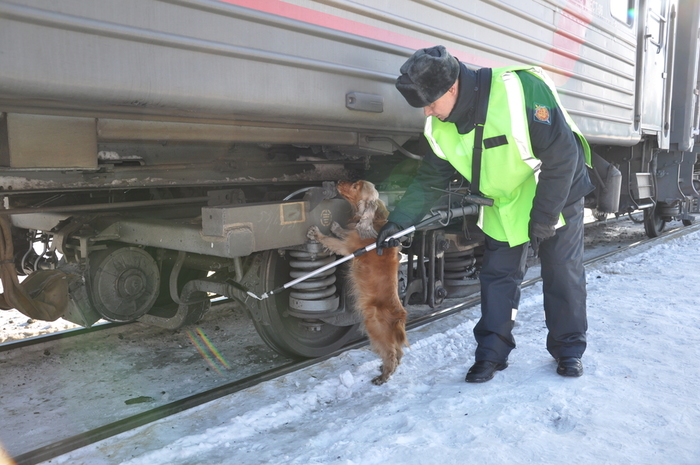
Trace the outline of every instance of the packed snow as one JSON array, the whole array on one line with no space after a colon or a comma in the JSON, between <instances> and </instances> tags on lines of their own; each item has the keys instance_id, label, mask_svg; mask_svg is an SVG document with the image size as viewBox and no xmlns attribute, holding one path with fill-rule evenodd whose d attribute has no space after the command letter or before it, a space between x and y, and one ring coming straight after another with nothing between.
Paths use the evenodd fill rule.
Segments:
<instances>
[{"instance_id":1,"label":"packed snow","mask_svg":"<svg viewBox=\"0 0 700 465\"><path fill-rule=\"evenodd\" d=\"M79 326L65 320L59 319L53 322L49 322L40 320L35 320L24 315L16 310L0 310L0 344L56 332L79 328ZM3 290L0 285L0 292Z\"/></svg>"},{"instance_id":2,"label":"packed snow","mask_svg":"<svg viewBox=\"0 0 700 465\"><path fill-rule=\"evenodd\" d=\"M612 258L588 269L589 347L584 357L585 373L582 378L565 378L555 374L555 364L544 348L546 332L542 308L541 284L523 291L515 332L518 348L511 353L510 366L485 384L468 384L463 381L475 348L472 331L478 317L478 307L408 332L411 345L396 373L385 386L375 386L369 381L377 374L379 360L368 348L352 350L330 360L45 462L53 464L127 464L132 465L173 464L417 464L694 464L700 463L700 291L700 231L696 231L653 245L640 245L622 259Z\"/></svg>"}]
</instances>

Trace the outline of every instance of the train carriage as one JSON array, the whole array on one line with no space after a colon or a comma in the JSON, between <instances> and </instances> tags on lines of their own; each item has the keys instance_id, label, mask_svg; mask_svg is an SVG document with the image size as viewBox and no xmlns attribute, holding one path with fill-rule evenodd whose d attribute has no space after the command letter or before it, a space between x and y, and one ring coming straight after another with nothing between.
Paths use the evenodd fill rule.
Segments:
<instances>
[{"instance_id":1,"label":"train carriage","mask_svg":"<svg viewBox=\"0 0 700 465\"><path fill-rule=\"evenodd\" d=\"M423 112L409 107L393 86L400 66L415 49L443 44L465 64L476 68L528 64L542 66L557 86L562 102L597 153L592 177L598 189L586 202L600 216L643 210L647 235L658 236L667 221L680 220L689 225L698 211L697 149L700 4L692 0L412 0L400 2L359 0L92 0L0 0L0 188L4 244L0 250L6 305L43 320L62 317L88 327L101 318L113 321L138 321L170 328L196 322L208 309L210 295L223 295L238 300L249 311L264 341L286 355L312 357L329 353L355 337L359 321L345 295L342 268L316 281L314 289L302 288L259 302L241 290L250 289L261 294L334 259L305 237L311 224L326 231L333 220L342 223L350 216L349 205L334 196L332 182L350 177L373 180L391 209L421 159ZM437 305L446 295L476 281L480 243L477 230L466 238L459 225L436 226L414 238L402 294L416 302ZM14 274L28 275L19 287Z\"/></svg>"}]
</instances>

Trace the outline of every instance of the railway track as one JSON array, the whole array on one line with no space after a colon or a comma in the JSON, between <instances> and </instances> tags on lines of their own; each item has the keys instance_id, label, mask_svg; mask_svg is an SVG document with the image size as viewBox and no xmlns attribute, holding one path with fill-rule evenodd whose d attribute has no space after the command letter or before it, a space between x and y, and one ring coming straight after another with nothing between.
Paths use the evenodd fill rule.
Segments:
<instances>
[{"instance_id":1,"label":"railway track","mask_svg":"<svg viewBox=\"0 0 700 465\"><path fill-rule=\"evenodd\" d=\"M98 426L89 426L84 422L78 422L84 427L73 432L66 430L61 437L27 447L23 450L9 450L17 464L36 464L115 435L216 399L323 361L344 351L361 347L368 343L364 340L356 342L333 354L312 360L294 361L277 356L270 351L260 358L270 357L267 362L255 363L254 372L250 373L240 370L250 360L244 360L235 370L235 375L223 370L217 378L215 366L202 370L203 362L201 358L192 355L191 347L187 351L190 355L183 359L172 348L173 343L161 334L154 337L169 347L159 349L170 354L174 362L194 366L196 371L205 373L205 377L217 383L196 383L200 388L189 394L170 393L175 400L169 400L166 389L162 398L157 399L153 396L134 396L140 392L135 391L124 402L128 407L113 415L106 415ZM455 313L474 307L480 301L478 295L459 299L449 299L440 307L430 311L418 312L420 316L411 318L407 326L412 329ZM641 245L663 241L697 230L700 225L672 229L656 239L634 240L636 236L632 235L628 244L602 249L586 259L586 266ZM72 352L86 350L80 347L68 348L60 346L66 339L67 335L53 335L21 343L12 343L14 349L27 355L47 358L46 351L61 350ZM97 340L115 339L124 342L124 329L116 325L91 331L72 331L68 337L81 336L72 340L83 341L81 345L92 345ZM539 278L529 273L523 287L531 286L538 282ZM128 340L141 343L146 339L133 334L130 329ZM0 371L8 358L9 349L0 354ZM185 339L185 330L172 337L180 343ZM122 354L124 359L138 358L138 350L133 353ZM215 332L210 323L202 325L204 332ZM38 413L31 419L39 423L46 414ZM221 344L226 337L211 337L215 344ZM92 384L91 390L100 389L100 383ZM25 435L35 428L28 424ZM28 409L33 405L31 396L27 403ZM244 347L249 351L254 343ZM265 348L258 348L254 350L266 352ZM213 311L227 311L224 307ZM0 350L4 349L8 344L0 345ZM139 348L129 342L127 346ZM148 332L150 327L140 330ZM169 369L161 366L155 369ZM50 402L50 398L41 402ZM136 362L132 367L138 368ZM227 329L219 328L226 333ZM3 397L9 397L7 393Z\"/></svg>"}]
</instances>

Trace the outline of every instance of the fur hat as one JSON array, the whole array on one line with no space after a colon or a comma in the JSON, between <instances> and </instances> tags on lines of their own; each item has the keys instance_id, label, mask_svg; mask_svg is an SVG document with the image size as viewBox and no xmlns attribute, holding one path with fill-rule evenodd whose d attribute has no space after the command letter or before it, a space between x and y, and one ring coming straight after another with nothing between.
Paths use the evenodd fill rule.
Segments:
<instances>
[{"instance_id":1,"label":"fur hat","mask_svg":"<svg viewBox=\"0 0 700 465\"><path fill-rule=\"evenodd\" d=\"M396 81L396 87L411 106L419 108L428 106L445 94L456 81L459 75L459 62L441 44L430 48L417 50L403 65L400 69L401 74Z\"/></svg>"}]
</instances>

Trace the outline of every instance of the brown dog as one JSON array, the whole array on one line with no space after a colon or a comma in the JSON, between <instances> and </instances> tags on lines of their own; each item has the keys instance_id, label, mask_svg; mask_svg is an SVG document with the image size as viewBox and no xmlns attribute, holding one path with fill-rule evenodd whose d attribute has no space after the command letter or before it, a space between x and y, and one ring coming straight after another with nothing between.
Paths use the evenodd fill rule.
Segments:
<instances>
[{"instance_id":1,"label":"brown dog","mask_svg":"<svg viewBox=\"0 0 700 465\"><path fill-rule=\"evenodd\" d=\"M381 374L371 381L378 386L385 383L398 366L403 355L403 346L408 344L405 329L406 313L398 294L399 249L395 247L383 249L381 257L373 250L354 258L351 262L350 280L351 292L355 299L357 308L362 311L364 326L373 348L382 359ZM327 236L321 233L315 225L308 230L308 237L318 241L333 253L345 256L374 242L378 231L387 221L388 211L383 203L378 197L377 191L372 183L366 181L340 182L337 187L338 192L352 204L355 215L347 227L351 229L344 229L334 221L330 229L336 237Z\"/></svg>"}]
</instances>

